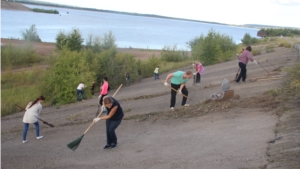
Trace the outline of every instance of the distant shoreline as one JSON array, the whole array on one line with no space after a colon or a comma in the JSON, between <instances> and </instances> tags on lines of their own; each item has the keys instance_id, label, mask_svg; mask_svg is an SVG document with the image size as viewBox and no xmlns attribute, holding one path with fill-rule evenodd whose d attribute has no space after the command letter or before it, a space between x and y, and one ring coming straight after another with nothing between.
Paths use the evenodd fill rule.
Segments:
<instances>
[{"instance_id":1,"label":"distant shoreline","mask_svg":"<svg viewBox=\"0 0 300 169\"><path fill-rule=\"evenodd\" d=\"M229 26L246 27L247 27L249 26L241 25L237 25L229 24L214 22L204 21L188 19L178 18L162 16L158 15L148 14L143 14L126 12L114 11L110 10L106 10L91 8L84 8L73 6L56 4L52 3L44 2L29 2L23 1L13 2L1 1L1 9L14 10L32 11L33 10L23 5L24 4L34 5L43 6L53 7L64 8L89 11L103 12L110 13L127 15L136 16L140 16L158 18L176 20L180 20L185 21L202 23L213 24ZM255 28L253 27L249 27L250 28Z\"/></svg>"},{"instance_id":2,"label":"distant shoreline","mask_svg":"<svg viewBox=\"0 0 300 169\"><path fill-rule=\"evenodd\" d=\"M67 5L62 5L53 3L45 2L31 2L23 1L13 2L1 1L1 9L14 10L20 10L31 11L33 10L21 4L23 4L35 5L53 7L64 8L81 10L90 11L103 12L110 13L127 15L136 16L152 17L157 18L186 21L193 22L222 25L229 26L243 27L250 28L258 29L267 28L294 28L296 27L290 27L274 26L270 25L250 24L238 25L232 24L228 24L216 22L205 21L189 19L170 17L157 15L151 14L144 14L125 12L116 11L90 8L86 8L73 6ZM299 28L295 28L297 29L299 29Z\"/></svg>"}]
</instances>

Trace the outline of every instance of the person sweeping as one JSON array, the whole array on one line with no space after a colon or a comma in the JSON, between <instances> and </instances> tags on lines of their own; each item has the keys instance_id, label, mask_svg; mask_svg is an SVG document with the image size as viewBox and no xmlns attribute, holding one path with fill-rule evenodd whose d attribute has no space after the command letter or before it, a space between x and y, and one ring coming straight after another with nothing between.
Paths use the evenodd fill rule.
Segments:
<instances>
[{"instance_id":1,"label":"person sweeping","mask_svg":"<svg viewBox=\"0 0 300 169\"><path fill-rule=\"evenodd\" d=\"M124 114L122 108L117 100L112 97L106 96L105 96L103 100L103 104L106 108L107 112L107 115L102 117L92 119L95 123L99 121L100 120L106 120L106 131L107 143L104 147L103 149L116 148L117 144L117 137L115 131L122 121Z\"/></svg>"},{"instance_id":2,"label":"person sweeping","mask_svg":"<svg viewBox=\"0 0 300 169\"><path fill-rule=\"evenodd\" d=\"M172 73L168 74L168 75L165 80L164 85L167 86L168 86L168 82L170 78L171 80L171 88L172 88L178 91L171 90L171 98L170 109L173 110L174 110L175 105L176 101L176 94L182 94L186 96L188 96L188 91L185 85L188 81L193 75L194 74L190 71L185 72L181 71L179 71ZM181 105L187 107L185 106L189 106L189 104L186 104L187 98L185 97L183 97Z\"/></svg>"},{"instance_id":3,"label":"person sweeping","mask_svg":"<svg viewBox=\"0 0 300 169\"><path fill-rule=\"evenodd\" d=\"M42 105L41 103L45 100L44 96L41 95L35 100L31 102L27 105L25 109L26 111L23 117L23 119L24 127L22 136L23 138L23 143L25 143L27 142L26 135L27 137L27 133L29 126L29 124L34 124L36 129L36 138L38 139L42 139L43 137L44 136L40 136L40 128L38 120L38 118L42 109Z\"/></svg>"},{"instance_id":4,"label":"person sweeping","mask_svg":"<svg viewBox=\"0 0 300 169\"><path fill-rule=\"evenodd\" d=\"M247 71L246 67L248 63L249 60L256 64L258 63L252 58L251 52L252 50L251 46L248 46L244 52L243 50L243 52L239 57L239 61L240 73L237 78L236 81L237 84L240 84L240 80L242 77L242 81L245 82L246 82L246 75Z\"/></svg>"}]
</instances>

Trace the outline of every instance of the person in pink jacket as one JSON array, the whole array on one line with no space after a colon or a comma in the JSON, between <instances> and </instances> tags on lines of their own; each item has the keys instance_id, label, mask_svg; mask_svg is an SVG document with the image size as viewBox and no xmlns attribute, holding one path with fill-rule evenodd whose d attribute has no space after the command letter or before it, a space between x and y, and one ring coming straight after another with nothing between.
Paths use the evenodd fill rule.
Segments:
<instances>
[{"instance_id":1,"label":"person in pink jacket","mask_svg":"<svg viewBox=\"0 0 300 169\"><path fill-rule=\"evenodd\" d=\"M251 46L248 46L239 57L239 61L240 73L236 81L236 83L240 84L240 80L242 77L242 81L245 82L246 82L246 75L247 71L246 67L248 63L249 60L255 63L256 64L258 63L252 58L252 54L251 53L252 49Z\"/></svg>"},{"instance_id":2,"label":"person in pink jacket","mask_svg":"<svg viewBox=\"0 0 300 169\"><path fill-rule=\"evenodd\" d=\"M99 93L99 103L101 105L102 109L103 109L103 106L102 105L103 105L103 99L108 94L108 91L109 91L109 84L108 84L108 78L106 77L103 78L103 85L101 86L101 88L100 88L100 93ZM105 110L103 110L105 112Z\"/></svg>"}]
</instances>

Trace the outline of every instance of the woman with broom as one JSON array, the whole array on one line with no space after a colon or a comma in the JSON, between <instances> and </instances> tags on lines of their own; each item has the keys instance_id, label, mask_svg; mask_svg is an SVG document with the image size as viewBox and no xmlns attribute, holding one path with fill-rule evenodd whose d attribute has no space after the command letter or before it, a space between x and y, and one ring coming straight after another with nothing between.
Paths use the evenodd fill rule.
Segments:
<instances>
[{"instance_id":1,"label":"woman with broom","mask_svg":"<svg viewBox=\"0 0 300 169\"><path fill-rule=\"evenodd\" d=\"M103 100L103 104L106 108L107 110L107 115L100 118L94 118L93 120L95 123L99 121L100 120L106 120L106 129L107 143L103 149L116 148L117 144L117 137L115 133L116 128L119 126L123 118L124 114L122 108L117 100L112 97L106 96L105 96Z\"/></svg>"},{"instance_id":2,"label":"woman with broom","mask_svg":"<svg viewBox=\"0 0 300 169\"><path fill-rule=\"evenodd\" d=\"M39 139L43 138L43 136L40 136L40 129L38 119L40 113L42 109L42 105L41 103L46 99L41 95L35 100L29 103L26 107L26 111L23 117L24 128L22 136L23 138L23 143L25 143L27 142L26 137L29 125L29 123L34 124L36 129L36 138Z\"/></svg>"}]
</instances>

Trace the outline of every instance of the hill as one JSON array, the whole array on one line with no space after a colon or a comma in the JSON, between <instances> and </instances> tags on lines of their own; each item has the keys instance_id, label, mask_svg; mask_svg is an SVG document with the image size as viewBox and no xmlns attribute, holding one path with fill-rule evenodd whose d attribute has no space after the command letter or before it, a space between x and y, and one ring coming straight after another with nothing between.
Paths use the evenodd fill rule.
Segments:
<instances>
[{"instance_id":1,"label":"hill","mask_svg":"<svg viewBox=\"0 0 300 169\"><path fill-rule=\"evenodd\" d=\"M1 138L2 168L62 168L66 169L99 168L119 168L128 169L153 168L157 169L174 168L207 168L230 169L273 169L280 168L289 169L300 168L299 159L300 155L299 134L300 127L299 100L276 96L278 89L284 85L286 73L284 69L292 66L298 61L299 57L294 48L274 47L275 52L269 53L262 51L261 55L253 57L261 63L257 65L248 63L247 83L237 84L231 82L230 86L236 96L223 102L206 101L211 94L220 92L220 86L223 79L233 80L238 69L236 60L226 62L205 67L206 71L202 77L200 86L193 84L191 79L187 84L191 107L180 107L181 96L177 96L177 102L175 111L169 111L170 91L160 81L156 81L151 77L130 85L122 87L115 98L119 100L125 113L124 119L116 131L118 138L118 148L111 150L101 150L106 143L105 132L105 122L101 120L93 126L85 136L77 150L73 153L66 145L81 135L91 123L97 109L98 96L82 102L59 106L44 107L41 114L41 118L55 125L53 129L41 123L41 133L45 137L40 140L36 140L34 126L32 124L27 136L28 140L27 144L22 143L21 135L23 127L22 119L24 112L21 112L1 118ZM180 69L194 71L194 67L190 66ZM168 73L159 75L162 80L166 77ZM254 46L254 48L265 48L262 46ZM109 95L113 94L116 90L111 90Z\"/></svg>"}]
</instances>

